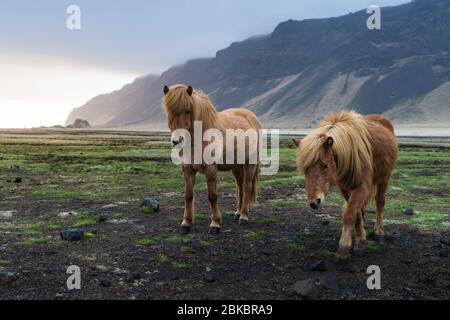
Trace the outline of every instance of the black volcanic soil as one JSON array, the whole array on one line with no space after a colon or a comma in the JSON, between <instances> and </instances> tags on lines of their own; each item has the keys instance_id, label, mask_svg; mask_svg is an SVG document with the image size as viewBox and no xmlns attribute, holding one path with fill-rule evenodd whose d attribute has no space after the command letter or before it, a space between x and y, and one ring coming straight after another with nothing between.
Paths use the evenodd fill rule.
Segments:
<instances>
[{"instance_id":1,"label":"black volcanic soil","mask_svg":"<svg viewBox=\"0 0 450 320\"><path fill-rule=\"evenodd\" d=\"M120 203L116 208L102 208L106 203L91 201L72 201L63 211L79 211L87 208L98 215L102 214L108 217L107 221L84 227L85 232L97 229L97 235L78 242L69 243L58 239L59 230L48 230L43 233L52 241L27 247L20 245L21 234L0 234L1 253L0 260L6 261L0 281L0 299L303 299L291 290L297 281L310 278L318 279L327 273L337 280L337 289L320 288L318 299L450 299L449 260L438 253L448 247L439 241L449 238L449 234L420 232L406 224L395 225L395 229L387 227L388 232L396 231L399 236L385 241L384 246L372 241L363 256L354 256L348 265L336 264L335 257L341 227L340 208L326 206L321 211L313 212L304 205L276 208L263 199L293 199L304 192L299 185L290 187L278 187L262 189L259 205L252 211L249 225L239 226L233 221L234 191L228 190L220 192L220 206L223 212L223 227L218 236L207 235L209 220L203 213L188 236L182 236L177 233L183 210L182 194L160 196L161 212L146 214L139 211L139 202ZM25 217L40 216L45 222L48 212L62 211L57 202L38 202L31 209L27 203L17 203L18 209ZM82 289L69 291L66 287L68 265L78 265L81 269ZM368 276L366 270L369 265L378 265L381 269L381 290L368 290L366 283ZM196 192L197 212L209 212L205 192ZM306 272L306 267L319 260L325 261L327 271ZM374 213L368 211L366 225L368 232L373 227ZM205 281L205 272L210 269L214 270L212 282ZM111 213L118 210L125 214L123 219L114 218ZM148 245L138 245L137 240L150 239ZM5 272L12 273L6 278Z\"/></svg>"}]
</instances>

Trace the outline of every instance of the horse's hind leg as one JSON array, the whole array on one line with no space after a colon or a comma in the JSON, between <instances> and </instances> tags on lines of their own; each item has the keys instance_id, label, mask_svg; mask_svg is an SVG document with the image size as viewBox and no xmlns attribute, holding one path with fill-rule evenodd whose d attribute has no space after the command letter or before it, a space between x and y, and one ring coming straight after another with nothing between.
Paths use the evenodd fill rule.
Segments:
<instances>
[{"instance_id":1,"label":"horse's hind leg","mask_svg":"<svg viewBox=\"0 0 450 320\"><path fill-rule=\"evenodd\" d=\"M217 202L218 197L217 190L217 169L212 166L208 166L205 170L205 174L208 192L208 199L210 203L212 213L211 216L211 222L210 227L208 233L215 235L220 232L221 222L221 214Z\"/></svg>"},{"instance_id":2,"label":"horse's hind leg","mask_svg":"<svg viewBox=\"0 0 450 320\"><path fill-rule=\"evenodd\" d=\"M376 221L374 226L374 230L375 234L376 235L380 237L384 236L383 216L383 212L385 204L385 200L386 192L389 180L389 177L387 177L381 181L377 186L377 192L375 197L376 203Z\"/></svg>"},{"instance_id":3,"label":"horse's hind leg","mask_svg":"<svg viewBox=\"0 0 450 320\"><path fill-rule=\"evenodd\" d=\"M242 166L238 166L234 168L233 167L232 172L236 181L236 190L237 206L237 210L236 210L234 219L237 221L239 219L242 206L243 196L243 179L244 181L243 172L243 168Z\"/></svg>"},{"instance_id":4,"label":"horse's hind leg","mask_svg":"<svg viewBox=\"0 0 450 320\"><path fill-rule=\"evenodd\" d=\"M184 193L185 201L185 206L183 220L181 226L180 233L188 233L193 222L194 218L194 191L195 179L196 171L189 166L183 166L183 170L185 181L185 195Z\"/></svg>"},{"instance_id":5,"label":"horse's hind leg","mask_svg":"<svg viewBox=\"0 0 450 320\"><path fill-rule=\"evenodd\" d=\"M248 223L248 217L254 196L252 193L254 189L253 184L254 177L257 169L257 165L245 165L244 173L243 192L243 199L241 208L240 213L239 224L243 225Z\"/></svg>"}]
</instances>

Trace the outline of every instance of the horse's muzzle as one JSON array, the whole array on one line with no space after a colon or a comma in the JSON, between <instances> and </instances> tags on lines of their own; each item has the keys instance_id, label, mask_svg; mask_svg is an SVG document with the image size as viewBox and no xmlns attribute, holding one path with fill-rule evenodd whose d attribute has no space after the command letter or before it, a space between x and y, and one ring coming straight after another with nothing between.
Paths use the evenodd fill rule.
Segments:
<instances>
[{"instance_id":1,"label":"horse's muzzle","mask_svg":"<svg viewBox=\"0 0 450 320\"><path fill-rule=\"evenodd\" d=\"M184 137L180 136L178 140L176 140L172 138L171 140L173 147L177 147L175 146L182 144L184 140Z\"/></svg>"},{"instance_id":2,"label":"horse's muzzle","mask_svg":"<svg viewBox=\"0 0 450 320\"><path fill-rule=\"evenodd\" d=\"M321 199L319 198L314 202L310 202L310 207L315 210L321 209L322 208Z\"/></svg>"}]
</instances>

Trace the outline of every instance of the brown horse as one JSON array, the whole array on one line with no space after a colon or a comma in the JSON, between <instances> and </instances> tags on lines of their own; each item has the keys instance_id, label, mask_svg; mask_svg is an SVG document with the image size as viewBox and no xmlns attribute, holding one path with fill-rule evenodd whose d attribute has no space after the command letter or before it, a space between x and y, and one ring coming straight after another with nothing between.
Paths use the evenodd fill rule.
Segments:
<instances>
[{"instance_id":1,"label":"brown horse","mask_svg":"<svg viewBox=\"0 0 450 320\"><path fill-rule=\"evenodd\" d=\"M186 143L186 132L192 141L191 145L192 157L189 163L182 162L182 169L185 181L185 206L184 215L180 230L181 233L188 233L194 220L194 193L195 177L197 172L203 173L206 178L208 197L212 213L209 234L218 234L221 226L221 215L217 203L217 171L231 171L235 178L237 189L237 210L234 218L242 225L248 223L249 211L256 201L258 185L258 152L260 148L256 147L256 162L249 161L249 154L245 151L250 150L250 145L258 145L258 138L252 140L250 137L244 138L245 150L238 150L237 136L229 140L227 136L230 129L247 131L249 129L261 130L261 126L255 115L250 111L242 108L228 109L222 112L217 112L213 104L207 95L188 86L182 85L175 85L170 87L165 86L162 104L168 118L168 125L172 133L171 141L174 147ZM235 156L238 152L246 152L245 161L237 161L238 157L233 157L231 162L207 164L202 158L199 164L194 162L194 146L199 140L194 131L194 122L201 122L202 128L200 139L202 148L206 148L208 143L203 141L203 135L207 129L216 129L224 136L223 154L226 154L226 141L234 142L233 150ZM177 129L184 129L185 135L179 134Z\"/></svg>"},{"instance_id":2,"label":"brown horse","mask_svg":"<svg viewBox=\"0 0 450 320\"><path fill-rule=\"evenodd\" d=\"M330 115L320 122L317 128L302 140L294 139L294 142L297 146L297 163L299 171L305 174L306 180L307 199L311 208L316 209L321 207L331 186L337 185L346 202L344 207L342 232L339 244L338 257L342 259L350 258L352 240L351 236L354 226L356 230L356 250L363 250L365 245L366 237L364 226L364 210L367 203L375 196L376 206L376 222L374 227L375 233L381 240L384 234L383 223L383 212L387 187L397 159L398 149L392 124L386 119L379 115L362 116L353 112L343 112Z\"/></svg>"}]
</instances>

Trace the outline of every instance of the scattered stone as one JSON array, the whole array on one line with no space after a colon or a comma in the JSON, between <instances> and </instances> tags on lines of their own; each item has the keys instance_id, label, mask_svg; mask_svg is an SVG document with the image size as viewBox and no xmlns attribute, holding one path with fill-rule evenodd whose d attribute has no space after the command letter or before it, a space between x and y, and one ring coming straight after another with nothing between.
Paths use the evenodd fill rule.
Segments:
<instances>
[{"instance_id":1,"label":"scattered stone","mask_svg":"<svg viewBox=\"0 0 450 320\"><path fill-rule=\"evenodd\" d=\"M317 298L320 290L320 288L316 281L313 279L305 279L307 280L297 281L294 286L294 289L298 295L299 295L305 299L309 300L313 300Z\"/></svg>"},{"instance_id":2,"label":"scattered stone","mask_svg":"<svg viewBox=\"0 0 450 320\"><path fill-rule=\"evenodd\" d=\"M406 215L412 215L414 214L414 210L411 208L407 208L403 210L403 213Z\"/></svg>"},{"instance_id":3,"label":"scattered stone","mask_svg":"<svg viewBox=\"0 0 450 320\"><path fill-rule=\"evenodd\" d=\"M130 221L126 219L111 219L113 220L109 220L109 222L115 224L119 224L130 223Z\"/></svg>"},{"instance_id":4,"label":"scattered stone","mask_svg":"<svg viewBox=\"0 0 450 320\"><path fill-rule=\"evenodd\" d=\"M446 227L450 227L450 220L448 220L443 222L442 221L442 225L444 225Z\"/></svg>"},{"instance_id":5,"label":"scattered stone","mask_svg":"<svg viewBox=\"0 0 450 320\"><path fill-rule=\"evenodd\" d=\"M330 223L330 221L326 220L322 222L323 227L324 226L328 226Z\"/></svg>"},{"instance_id":6,"label":"scattered stone","mask_svg":"<svg viewBox=\"0 0 450 320\"><path fill-rule=\"evenodd\" d=\"M332 274L328 273L321 277L320 281L320 285L328 289L334 290L338 290L338 284L336 276Z\"/></svg>"},{"instance_id":7,"label":"scattered stone","mask_svg":"<svg viewBox=\"0 0 450 320\"><path fill-rule=\"evenodd\" d=\"M80 229L68 229L70 230L65 230L60 233L61 238L69 242L78 241L82 239L84 235L84 231Z\"/></svg>"},{"instance_id":8,"label":"scattered stone","mask_svg":"<svg viewBox=\"0 0 450 320\"><path fill-rule=\"evenodd\" d=\"M96 270L103 271L107 271L108 269L106 266L102 265L96 265L95 268Z\"/></svg>"},{"instance_id":9,"label":"scattered stone","mask_svg":"<svg viewBox=\"0 0 450 320\"><path fill-rule=\"evenodd\" d=\"M119 206L116 204L107 204L109 205L105 205L100 208L104 209L109 209L116 208Z\"/></svg>"},{"instance_id":10,"label":"scattered stone","mask_svg":"<svg viewBox=\"0 0 450 320\"><path fill-rule=\"evenodd\" d=\"M57 300L61 300L64 299L64 294L62 293L56 293L55 296L56 301Z\"/></svg>"},{"instance_id":11,"label":"scattered stone","mask_svg":"<svg viewBox=\"0 0 450 320\"><path fill-rule=\"evenodd\" d=\"M265 241L260 239L255 241L255 245L260 246L264 246L265 245Z\"/></svg>"},{"instance_id":12,"label":"scattered stone","mask_svg":"<svg viewBox=\"0 0 450 320\"><path fill-rule=\"evenodd\" d=\"M204 280L209 283L214 282L215 280L215 274L214 270L207 270L204 276Z\"/></svg>"},{"instance_id":13,"label":"scattered stone","mask_svg":"<svg viewBox=\"0 0 450 320\"><path fill-rule=\"evenodd\" d=\"M296 291L292 288L283 288L282 291L284 293L288 296L291 297L295 295L296 293Z\"/></svg>"},{"instance_id":14,"label":"scattered stone","mask_svg":"<svg viewBox=\"0 0 450 320\"><path fill-rule=\"evenodd\" d=\"M145 199L144 199L140 206L141 210L145 212L149 212L153 213L155 212L159 212L160 208L160 202L152 198L147 198Z\"/></svg>"},{"instance_id":15,"label":"scattered stone","mask_svg":"<svg viewBox=\"0 0 450 320\"><path fill-rule=\"evenodd\" d=\"M24 180L20 177L16 177L13 182L16 183L22 183L23 181Z\"/></svg>"},{"instance_id":16,"label":"scattered stone","mask_svg":"<svg viewBox=\"0 0 450 320\"><path fill-rule=\"evenodd\" d=\"M0 284L9 284L13 282L18 279L18 275L17 274L13 272L1 271L0 274Z\"/></svg>"},{"instance_id":17,"label":"scattered stone","mask_svg":"<svg viewBox=\"0 0 450 320\"><path fill-rule=\"evenodd\" d=\"M443 245L439 242L434 242L432 246L433 249L442 249L443 247Z\"/></svg>"},{"instance_id":18,"label":"scattered stone","mask_svg":"<svg viewBox=\"0 0 450 320\"><path fill-rule=\"evenodd\" d=\"M440 240L441 243L448 246L450 245L450 235L444 235Z\"/></svg>"},{"instance_id":19,"label":"scattered stone","mask_svg":"<svg viewBox=\"0 0 450 320\"><path fill-rule=\"evenodd\" d=\"M401 238L401 234L399 230L395 230L392 232L386 231L384 235L384 237L386 241L390 241L399 240Z\"/></svg>"},{"instance_id":20,"label":"scattered stone","mask_svg":"<svg viewBox=\"0 0 450 320\"><path fill-rule=\"evenodd\" d=\"M272 254L272 249L268 247L265 247L264 249L263 247L262 254L268 256Z\"/></svg>"},{"instance_id":21,"label":"scattered stone","mask_svg":"<svg viewBox=\"0 0 450 320\"><path fill-rule=\"evenodd\" d=\"M449 256L449 248L447 247L443 248L439 251L439 256L445 258Z\"/></svg>"},{"instance_id":22,"label":"scattered stone","mask_svg":"<svg viewBox=\"0 0 450 320\"><path fill-rule=\"evenodd\" d=\"M98 229L96 228L94 229L93 230L92 228L91 233L95 235L98 234Z\"/></svg>"},{"instance_id":23,"label":"scattered stone","mask_svg":"<svg viewBox=\"0 0 450 320\"><path fill-rule=\"evenodd\" d=\"M308 266L304 269L305 272L320 271L322 272L327 270L327 266L325 261L321 260L320 260L318 261L317 261Z\"/></svg>"},{"instance_id":24,"label":"scattered stone","mask_svg":"<svg viewBox=\"0 0 450 320\"><path fill-rule=\"evenodd\" d=\"M58 213L58 216L63 218L71 216L77 216L78 214L78 213L74 211L71 211L67 212L62 212Z\"/></svg>"},{"instance_id":25,"label":"scattered stone","mask_svg":"<svg viewBox=\"0 0 450 320\"><path fill-rule=\"evenodd\" d=\"M16 227L13 223L9 222L2 222L4 223L0 223L0 229L14 229Z\"/></svg>"},{"instance_id":26,"label":"scattered stone","mask_svg":"<svg viewBox=\"0 0 450 320\"><path fill-rule=\"evenodd\" d=\"M0 211L0 217L3 218L12 218L15 212L14 210L8 210L6 211Z\"/></svg>"},{"instance_id":27,"label":"scattered stone","mask_svg":"<svg viewBox=\"0 0 450 320\"><path fill-rule=\"evenodd\" d=\"M110 287L112 284L110 279L106 278L101 278L99 282L102 287Z\"/></svg>"},{"instance_id":28,"label":"scattered stone","mask_svg":"<svg viewBox=\"0 0 450 320\"><path fill-rule=\"evenodd\" d=\"M139 273L131 273L133 274L129 274L126 278L126 282L131 283L132 283L137 280L140 280L141 278L141 274Z\"/></svg>"},{"instance_id":29,"label":"scattered stone","mask_svg":"<svg viewBox=\"0 0 450 320\"><path fill-rule=\"evenodd\" d=\"M106 222L108 219L109 218L105 215L100 215L98 219L98 222L103 223L101 222Z\"/></svg>"}]
</instances>

